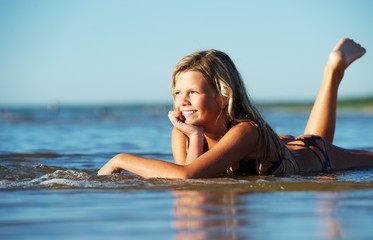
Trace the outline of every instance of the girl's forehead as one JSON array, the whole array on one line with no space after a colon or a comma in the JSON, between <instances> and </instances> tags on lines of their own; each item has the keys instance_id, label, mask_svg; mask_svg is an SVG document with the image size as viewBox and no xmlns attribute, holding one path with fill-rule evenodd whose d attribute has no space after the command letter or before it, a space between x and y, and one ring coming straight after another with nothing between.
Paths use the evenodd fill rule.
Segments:
<instances>
[{"instance_id":1,"label":"girl's forehead","mask_svg":"<svg viewBox=\"0 0 373 240\"><path fill-rule=\"evenodd\" d=\"M179 72L175 77L175 87L179 86L196 85L203 85L208 84L208 82L203 75L203 74L197 71L186 71L182 72Z\"/></svg>"}]
</instances>

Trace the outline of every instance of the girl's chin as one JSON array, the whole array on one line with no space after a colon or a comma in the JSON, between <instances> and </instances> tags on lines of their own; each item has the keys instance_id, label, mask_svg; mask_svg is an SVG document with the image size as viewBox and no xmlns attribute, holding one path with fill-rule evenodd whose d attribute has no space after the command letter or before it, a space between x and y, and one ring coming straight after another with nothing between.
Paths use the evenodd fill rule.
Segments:
<instances>
[{"instance_id":1,"label":"girl's chin","mask_svg":"<svg viewBox=\"0 0 373 240\"><path fill-rule=\"evenodd\" d=\"M185 122L186 124L197 125L198 125L196 121L192 119L186 119Z\"/></svg>"},{"instance_id":2,"label":"girl's chin","mask_svg":"<svg viewBox=\"0 0 373 240\"><path fill-rule=\"evenodd\" d=\"M194 121L191 121L187 119L186 118L185 123L188 124L194 125Z\"/></svg>"}]
</instances>

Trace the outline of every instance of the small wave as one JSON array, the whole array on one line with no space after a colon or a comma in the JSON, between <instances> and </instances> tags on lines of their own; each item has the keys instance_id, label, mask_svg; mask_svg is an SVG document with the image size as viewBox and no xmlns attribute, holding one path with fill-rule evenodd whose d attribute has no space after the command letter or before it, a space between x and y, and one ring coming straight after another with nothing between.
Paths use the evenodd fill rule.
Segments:
<instances>
[{"instance_id":1,"label":"small wave","mask_svg":"<svg viewBox=\"0 0 373 240\"><path fill-rule=\"evenodd\" d=\"M91 184L86 185L84 184L89 182L89 173L81 172L73 170L57 170L52 173L48 173L42 176L31 179L25 179L17 180L19 179L10 180L6 179L4 180L0 180L0 188L5 189L21 189L28 188L32 189L33 188L52 188L56 186L84 187ZM40 168L44 168L43 166L39 166Z\"/></svg>"},{"instance_id":2,"label":"small wave","mask_svg":"<svg viewBox=\"0 0 373 240\"><path fill-rule=\"evenodd\" d=\"M0 189L5 190L30 189L84 189L88 188L97 189L116 189L120 188L131 189L136 189L147 186L151 186L153 184L148 184L147 181L139 177L128 174L115 174L108 176L97 176L95 171L83 170L85 171L72 170L68 169L68 170L59 169L43 175L39 177L31 176L25 176L21 177L13 176L10 178L0 180ZM33 168L46 169L50 169L50 168L40 164Z\"/></svg>"},{"instance_id":3,"label":"small wave","mask_svg":"<svg viewBox=\"0 0 373 240\"><path fill-rule=\"evenodd\" d=\"M0 182L0 190L6 190L29 189L109 189L132 190L181 190L234 191L248 192L281 191L336 191L362 189L373 189L373 170L354 171L339 173L326 173L317 175L307 176L297 175L285 177L263 176L252 176L244 177L201 179L179 180L157 179L145 179L126 172L104 176L97 176L95 170L85 170L67 169L52 167L41 164L37 164L27 168L27 172L22 172L22 168L18 169L9 169L2 167Z\"/></svg>"}]
</instances>

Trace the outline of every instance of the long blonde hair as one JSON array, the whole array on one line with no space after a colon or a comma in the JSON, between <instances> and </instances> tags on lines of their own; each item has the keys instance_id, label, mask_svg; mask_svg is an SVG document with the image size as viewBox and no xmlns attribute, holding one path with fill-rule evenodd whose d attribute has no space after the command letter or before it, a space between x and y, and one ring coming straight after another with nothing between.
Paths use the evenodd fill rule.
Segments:
<instances>
[{"instance_id":1,"label":"long blonde hair","mask_svg":"<svg viewBox=\"0 0 373 240\"><path fill-rule=\"evenodd\" d=\"M269 158L271 153L276 152L281 158L282 154L280 140L275 132L263 118L250 99L243 82L241 76L232 60L226 53L216 50L209 50L192 53L180 60L173 71L172 86L172 91L175 86L175 79L178 73L188 71L199 71L217 91L221 98L228 98L227 110L226 111L227 126L230 128L241 122L248 121L255 125L259 132L259 143L262 147L257 148L262 151L256 154L263 157L258 163L258 171L260 174L261 168L261 164Z\"/></svg>"}]
</instances>

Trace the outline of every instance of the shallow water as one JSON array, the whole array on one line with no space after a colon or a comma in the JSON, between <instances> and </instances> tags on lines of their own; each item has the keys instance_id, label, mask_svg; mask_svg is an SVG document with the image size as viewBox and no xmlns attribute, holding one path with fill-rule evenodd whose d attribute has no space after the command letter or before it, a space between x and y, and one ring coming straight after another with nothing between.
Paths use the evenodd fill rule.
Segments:
<instances>
[{"instance_id":1,"label":"shallow water","mask_svg":"<svg viewBox=\"0 0 373 240\"><path fill-rule=\"evenodd\" d=\"M128 173L116 174L109 176L96 176L96 172L106 161L119 152L128 152L143 156L172 161L170 138L171 125L166 117L169 106L134 106L130 107L74 107L56 109L38 108L0 108L0 239L101 239L105 237L112 239L313 239L372 239L373 231L370 227L373 219L373 169L277 177L272 176L186 180L143 179ZM373 113L344 111L339 113L335 143L341 147L373 150ZM300 134L304 128L308 115L302 112L264 112L265 116L278 133Z\"/></svg>"}]
</instances>

